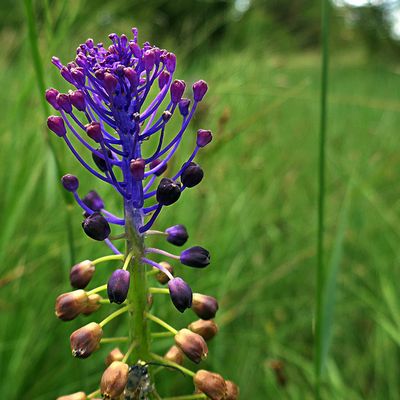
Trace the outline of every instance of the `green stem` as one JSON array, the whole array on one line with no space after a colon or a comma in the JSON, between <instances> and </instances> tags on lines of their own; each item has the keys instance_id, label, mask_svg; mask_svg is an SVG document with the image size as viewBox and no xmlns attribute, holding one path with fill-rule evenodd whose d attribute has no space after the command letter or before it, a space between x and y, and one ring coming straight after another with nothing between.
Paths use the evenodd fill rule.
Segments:
<instances>
[{"instance_id":1,"label":"green stem","mask_svg":"<svg viewBox=\"0 0 400 400\"><path fill-rule=\"evenodd\" d=\"M119 309L111 314L98 324L102 327L103 327L107 324L112 320L122 314L133 308L129 305L128 305Z\"/></svg>"},{"instance_id":2,"label":"green stem","mask_svg":"<svg viewBox=\"0 0 400 400\"><path fill-rule=\"evenodd\" d=\"M105 285L102 285L87 292L86 293L89 297L89 295L97 293L103 291L107 289L107 284L103 284Z\"/></svg>"},{"instance_id":3,"label":"green stem","mask_svg":"<svg viewBox=\"0 0 400 400\"><path fill-rule=\"evenodd\" d=\"M155 332L151 333L151 337L152 339L161 338L170 337L175 335L174 333L167 331L169 332Z\"/></svg>"},{"instance_id":4,"label":"green stem","mask_svg":"<svg viewBox=\"0 0 400 400\"><path fill-rule=\"evenodd\" d=\"M124 255L107 255L109 256L104 256L96 259L91 262L93 263L91 264L96 265L103 262L115 260L122 260L124 259Z\"/></svg>"},{"instance_id":5,"label":"green stem","mask_svg":"<svg viewBox=\"0 0 400 400\"><path fill-rule=\"evenodd\" d=\"M100 395L101 391L100 389L97 390L91 393L87 396L87 399L92 399L96 396Z\"/></svg>"},{"instance_id":6,"label":"green stem","mask_svg":"<svg viewBox=\"0 0 400 400\"><path fill-rule=\"evenodd\" d=\"M163 327L174 335L175 335L179 332L177 330L167 323L159 318L151 314L146 312L145 314L146 318L147 318L152 321Z\"/></svg>"},{"instance_id":7,"label":"green stem","mask_svg":"<svg viewBox=\"0 0 400 400\"><path fill-rule=\"evenodd\" d=\"M160 362L178 369L186 375L193 377L195 376L195 373L192 371L172 361L166 359L154 353L150 353L151 357L156 361Z\"/></svg>"},{"instance_id":8,"label":"green stem","mask_svg":"<svg viewBox=\"0 0 400 400\"><path fill-rule=\"evenodd\" d=\"M127 342L129 338L127 337L112 337L110 338L103 338L99 341L102 343L106 343L123 342Z\"/></svg>"},{"instance_id":9,"label":"green stem","mask_svg":"<svg viewBox=\"0 0 400 400\"><path fill-rule=\"evenodd\" d=\"M321 378L323 369L322 360L322 345L323 347L322 322L324 317L323 296L325 285L324 250L325 212L325 178L326 148L327 110L328 75L329 53L329 0L322 0L322 55L321 74L320 117L319 140L318 183L318 213L317 218L318 222L317 229L317 253L316 286L316 308L315 331L315 353L314 357L315 379L315 398L320 400Z\"/></svg>"},{"instance_id":10,"label":"green stem","mask_svg":"<svg viewBox=\"0 0 400 400\"><path fill-rule=\"evenodd\" d=\"M153 294L169 294L169 290L166 288L162 288L150 287L149 290L150 293Z\"/></svg>"},{"instance_id":11,"label":"green stem","mask_svg":"<svg viewBox=\"0 0 400 400\"><path fill-rule=\"evenodd\" d=\"M121 361L125 363L128 359L133 350L137 344L136 342L132 342L129 348Z\"/></svg>"}]
</instances>

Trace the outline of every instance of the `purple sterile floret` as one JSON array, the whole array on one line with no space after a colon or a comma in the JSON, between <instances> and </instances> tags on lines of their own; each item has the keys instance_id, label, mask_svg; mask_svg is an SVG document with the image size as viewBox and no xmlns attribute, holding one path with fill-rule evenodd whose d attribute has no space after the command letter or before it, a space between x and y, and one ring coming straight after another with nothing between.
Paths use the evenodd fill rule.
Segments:
<instances>
[{"instance_id":1,"label":"purple sterile floret","mask_svg":"<svg viewBox=\"0 0 400 400\"><path fill-rule=\"evenodd\" d=\"M87 217L82 223L83 229L88 236L95 240L100 241L105 240L109 236L111 232L110 227L106 219L99 213L95 212Z\"/></svg>"},{"instance_id":2,"label":"purple sterile floret","mask_svg":"<svg viewBox=\"0 0 400 400\"><path fill-rule=\"evenodd\" d=\"M210 264L210 253L205 249L199 246L195 246L182 251L180 258L180 262L185 265L196 268L203 268Z\"/></svg>"},{"instance_id":3,"label":"purple sterile floret","mask_svg":"<svg viewBox=\"0 0 400 400\"><path fill-rule=\"evenodd\" d=\"M178 277L170 280L168 283L169 290L171 299L175 307L182 313L188 308L192 307L192 303L193 295L192 290L188 284L182 279Z\"/></svg>"},{"instance_id":4,"label":"purple sterile floret","mask_svg":"<svg viewBox=\"0 0 400 400\"><path fill-rule=\"evenodd\" d=\"M126 300L129 289L130 283L130 274L128 271L121 269L116 269L112 274L108 281L107 286L107 291L108 297L111 303L116 302L114 303L121 304Z\"/></svg>"},{"instance_id":5,"label":"purple sterile floret","mask_svg":"<svg viewBox=\"0 0 400 400\"><path fill-rule=\"evenodd\" d=\"M167 241L177 246L181 246L187 242L188 238L188 233L184 225L179 224L168 228L164 231L167 235Z\"/></svg>"},{"instance_id":6,"label":"purple sterile floret","mask_svg":"<svg viewBox=\"0 0 400 400\"><path fill-rule=\"evenodd\" d=\"M79 185L79 181L77 177L73 175L69 174L67 174L63 176L61 180L64 187L67 191L74 192L78 189Z\"/></svg>"}]
</instances>

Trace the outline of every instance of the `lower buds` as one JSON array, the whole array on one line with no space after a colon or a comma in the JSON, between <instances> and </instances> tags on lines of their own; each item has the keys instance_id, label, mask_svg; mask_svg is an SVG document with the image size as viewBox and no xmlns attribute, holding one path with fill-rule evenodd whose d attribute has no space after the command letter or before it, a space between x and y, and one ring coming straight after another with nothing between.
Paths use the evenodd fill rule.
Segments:
<instances>
[{"instance_id":1,"label":"lower buds","mask_svg":"<svg viewBox=\"0 0 400 400\"><path fill-rule=\"evenodd\" d=\"M126 299L128 294L130 283L130 274L128 271L121 269L116 269L112 274L108 282L107 287L107 291L109 299L111 303L115 302L115 303L119 304L123 303Z\"/></svg>"},{"instance_id":2,"label":"lower buds","mask_svg":"<svg viewBox=\"0 0 400 400\"><path fill-rule=\"evenodd\" d=\"M218 302L214 297L201 294L197 293L193 293L193 299L192 308L198 317L205 320L213 319L218 311Z\"/></svg>"},{"instance_id":3,"label":"lower buds","mask_svg":"<svg viewBox=\"0 0 400 400\"><path fill-rule=\"evenodd\" d=\"M101 304L100 305L101 296L97 294L92 294L88 296L88 300L87 304L85 308L82 312L83 315L89 315L96 311L100 308Z\"/></svg>"},{"instance_id":4,"label":"lower buds","mask_svg":"<svg viewBox=\"0 0 400 400\"><path fill-rule=\"evenodd\" d=\"M57 398L56 400L86 400L87 398L86 394L83 392L78 392L73 394L67 395L65 395Z\"/></svg>"},{"instance_id":5,"label":"lower buds","mask_svg":"<svg viewBox=\"0 0 400 400\"><path fill-rule=\"evenodd\" d=\"M73 332L70 337L70 343L73 356L79 358L85 358L89 357L92 353L98 349L103 332L101 327L99 324L92 322Z\"/></svg>"},{"instance_id":6,"label":"lower buds","mask_svg":"<svg viewBox=\"0 0 400 400\"><path fill-rule=\"evenodd\" d=\"M169 361L175 362L177 364L182 365L184 360L184 355L180 348L175 345L173 345L164 356L165 359Z\"/></svg>"},{"instance_id":7,"label":"lower buds","mask_svg":"<svg viewBox=\"0 0 400 400\"><path fill-rule=\"evenodd\" d=\"M182 329L174 336L175 343L190 360L198 364L207 357L208 353L208 348L206 343L202 337L198 334L194 333L187 329Z\"/></svg>"},{"instance_id":8,"label":"lower buds","mask_svg":"<svg viewBox=\"0 0 400 400\"><path fill-rule=\"evenodd\" d=\"M70 280L71 286L77 289L84 289L88 285L94 274L95 270L95 266L90 260L85 260L75 265L71 268L70 275Z\"/></svg>"},{"instance_id":9,"label":"lower buds","mask_svg":"<svg viewBox=\"0 0 400 400\"><path fill-rule=\"evenodd\" d=\"M204 370L198 370L193 379L195 386L203 393L207 395L210 399L215 400L226 400L227 387L226 383L224 379L221 375Z\"/></svg>"},{"instance_id":10,"label":"lower buds","mask_svg":"<svg viewBox=\"0 0 400 400\"><path fill-rule=\"evenodd\" d=\"M154 269L158 271L155 277L156 277L156 279L159 283L164 285L164 284L168 283L169 279L169 277L163 272L154 267ZM168 263L163 261L159 263L159 264L166 269L173 275L174 268Z\"/></svg>"},{"instance_id":11,"label":"lower buds","mask_svg":"<svg viewBox=\"0 0 400 400\"><path fill-rule=\"evenodd\" d=\"M202 320L200 319L190 324L188 327L191 331L198 334L203 337L203 339L207 341L212 339L218 332L218 327L213 320Z\"/></svg>"},{"instance_id":12,"label":"lower buds","mask_svg":"<svg viewBox=\"0 0 400 400\"><path fill-rule=\"evenodd\" d=\"M119 397L123 392L127 383L128 379L129 366L125 363L120 361L114 361L104 372L101 379L100 388L103 399L119 399Z\"/></svg>"},{"instance_id":13,"label":"lower buds","mask_svg":"<svg viewBox=\"0 0 400 400\"><path fill-rule=\"evenodd\" d=\"M120 350L119 348L114 348L107 356L105 360L105 362L106 366L110 366L114 361L122 361L124 355Z\"/></svg>"},{"instance_id":14,"label":"lower buds","mask_svg":"<svg viewBox=\"0 0 400 400\"><path fill-rule=\"evenodd\" d=\"M58 318L64 321L68 321L72 320L78 316L82 312L83 312L88 303L88 296L84 290L77 290L72 292L62 294L57 297L55 307L55 313Z\"/></svg>"},{"instance_id":15,"label":"lower buds","mask_svg":"<svg viewBox=\"0 0 400 400\"><path fill-rule=\"evenodd\" d=\"M229 381L225 381L227 389L226 395L224 398L224 400L235 400L239 399L239 394L240 392L238 387L234 382L227 380Z\"/></svg>"}]
</instances>

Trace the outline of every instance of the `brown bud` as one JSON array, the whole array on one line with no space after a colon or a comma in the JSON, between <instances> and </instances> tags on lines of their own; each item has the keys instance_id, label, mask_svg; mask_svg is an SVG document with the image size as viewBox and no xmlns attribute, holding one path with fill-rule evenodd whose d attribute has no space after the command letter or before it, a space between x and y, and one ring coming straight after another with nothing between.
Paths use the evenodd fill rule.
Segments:
<instances>
[{"instance_id":1,"label":"brown bud","mask_svg":"<svg viewBox=\"0 0 400 400\"><path fill-rule=\"evenodd\" d=\"M164 285L164 284L168 283L169 279L169 277L163 272L157 269L158 271L158 272L155 277L159 283ZM163 261L158 264L162 265L165 268L173 275L174 270L172 266L168 263Z\"/></svg>"},{"instance_id":2,"label":"brown bud","mask_svg":"<svg viewBox=\"0 0 400 400\"><path fill-rule=\"evenodd\" d=\"M65 293L57 297L55 305L55 313L58 318L64 321L69 321L75 318L83 311L87 304L88 300L88 296L84 290L76 290L71 292Z\"/></svg>"},{"instance_id":3,"label":"brown bud","mask_svg":"<svg viewBox=\"0 0 400 400\"><path fill-rule=\"evenodd\" d=\"M95 271L95 265L89 260L85 260L75 265L71 268L70 275L70 280L71 286L77 289L84 289L88 284L92 278Z\"/></svg>"},{"instance_id":4,"label":"brown bud","mask_svg":"<svg viewBox=\"0 0 400 400\"><path fill-rule=\"evenodd\" d=\"M115 361L122 361L124 355L120 350L119 348L114 348L107 356L105 360L105 362L106 366L112 365L111 364Z\"/></svg>"},{"instance_id":5,"label":"brown bud","mask_svg":"<svg viewBox=\"0 0 400 400\"><path fill-rule=\"evenodd\" d=\"M188 327L191 331L198 334L203 337L206 341L210 340L216 335L218 331L218 327L214 321L212 320L204 320L200 319L190 324Z\"/></svg>"},{"instance_id":6,"label":"brown bud","mask_svg":"<svg viewBox=\"0 0 400 400\"><path fill-rule=\"evenodd\" d=\"M226 395L224 398L224 400L235 400L239 399L239 392L240 394L239 387L233 382L228 380L226 381L225 381L227 389Z\"/></svg>"},{"instance_id":7,"label":"brown bud","mask_svg":"<svg viewBox=\"0 0 400 400\"><path fill-rule=\"evenodd\" d=\"M87 397L85 393L83 392L78 392L73 394L62 396L57 398L57 400L86 400Z\"/></svg>"},{"instance_id":8,"label":"brown bud","mask_svg":"<svg viewBox=\"0 0 400 400\"><path fill-rule=\"evenodd\" d=\"M70 337L70 343L73 356L79 358L87 358L95 351L99 348L100 341L103 333L102 329L100 325L94 322L92 322L73 332Z\"/></svg>"},{"instance_id":9,"label":"brown bud","mask_svg":"<svg viewBox=\"0 0 400 400\"><path fill-rule=\"evenodd\" d=\"M104 372L101 379L100 388L103 399L117 399L123 392L128 380L128 376L129 368L128 364L118 361L114 361Z\"/></svg>"},{"instance_id":10,"label":"brown bud","mask_svg":"<svg viewBox=\"0 0 400 400\"><path fill-rule=\"evenodd\" d=\"M182 366L184 357L182 350L181 352L180 348L175 345L173 345L164 356L164 358L168 360L176 363Z\"/></svg>"},{"instance_id":11,"label":"brown bud","mask_svg":"<svg viewBox=\"0 0 400 400\"><path fill-rule=\"evenodd\" d=\"M224 379L221 375L204 370L198 370L193 379L195 385L201 392L205 394L213 400L225 400L226 393L227 391L227 387Z\"/></svg>"},{"instance_id":12,"label":"brown bud","mask_svg":"<svg viewBox=\"0 0 400 400\"><path fill-rule=\"evenodd\" d=\"M101 300L101 296L97 294L92 294L88 296L88 302L85 308L82 312L82 314L86 315L90 315L91 314L99 309L101 305L99 301Z\"/></svg>"},{"instance_id":13,"label":"brown bud","mask_svg":"<svg viewBox=\"0 0 400 400\"><path fill-rule=\"evenodd\" d=\"M183 352L189 359L196 363L198 363L207 357L208 353L208 348L206 343L203 338L199 335L189 330L184 328L177 332L174 338L176 344Z\"/></svg>"},{"instance_id":14,"label":"brown bud","mask_svg":"<svg viewBox=\"0 0 400 400\"><path fill-rule=\"evenodd\" d=\"M197 293L193 293L192 309L196 313L199 318L206 320L213 319L215 316L218 309L218 302L214 297L201 294Z\"/></svg>"}]
</instances>

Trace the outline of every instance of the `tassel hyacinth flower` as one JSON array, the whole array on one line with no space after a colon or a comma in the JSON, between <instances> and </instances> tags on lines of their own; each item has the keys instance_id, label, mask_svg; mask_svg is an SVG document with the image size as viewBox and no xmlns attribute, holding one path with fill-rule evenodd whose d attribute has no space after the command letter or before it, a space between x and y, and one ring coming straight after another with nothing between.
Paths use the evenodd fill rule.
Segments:
<instances>
[{"instance_id":1,"label":"tassel hyacinth flower","mask_svg":"<svg viewBox=\"0 0 400 400\"><path fill-rule=\"evenodd\" d=\"M167 242L180 247L185 245L189 235L186 228L179 224L160 231L151 229L161 211L179 200L183 192L199 184L205 175L202 169L194 160L198 152L213 140L211 130L200 129L192 140L194 148L181 167L171 173L168 164L177 151L198 104L203 100L208 88L206 82L200 80L194 83L189 95L191 99L184 97L187 83L174 77L176 58L174 54L145 42L141 47L138 42L138 32L134 27L131 41L126 35L109 34L111 44L107 47L90 39L78 47L75 59L64 66L56 56L51 60L63 77L74 88L67 93L61 93L52 87L46 91L46 99L58 113L47 119L48 128L64 141L80 164L95 177L113 188L121 200L121 215L115 215L108 210L98 192L93 190L84 196L79 193L79 179L70 173L62 177L62 186L72 193L84 216L81 228L91 239L104 242L113 253L94 260L84 260L71 268L70 283L75 290L58 296L56 303L56 316L67 322L81 314L88 315L112 302L120 306L101 322L90 322L71 334L70 340L72 355L81 359L91 356L100 346L119 341L127 343L125 353L116 348L107 357L108 368L104 371L97 390L87 396L84 391L59 398L66 399L90 399L101 396L105 399L160 399L150 366L156 364L177 369L193 378L197 393L179 397L183 399L229 399L238 397L227 390L227 385L220 375L205 371L196 373L182 366L185 357L198 364L208 355L207 341L218 332L217 325L212 321L218 309L218 302L212 297L193 292L188 283L178 276L174 276L174 268L169 263L173 259L191 268L206 268L210 262L210 253L199 245L184 249L177 255L146 245L153 235L164 236ZM195 314L203 320L176 329L150 312L153 295L169 295L172 303L180 313L192 307ZM107 323L125 313L130 317L126 338L106 338ZM106 284L88 290L99 264L104 262L116 264ZM164 357L151 352L151 343L158 338L171 336L171 348ZM180 126L171 137L166 130L173 117L180 120ZM151 328L157 325L166 331L152 333ZM162 262L153 261L154 256L165 258Z\"/></svg>"}]
</instances>

